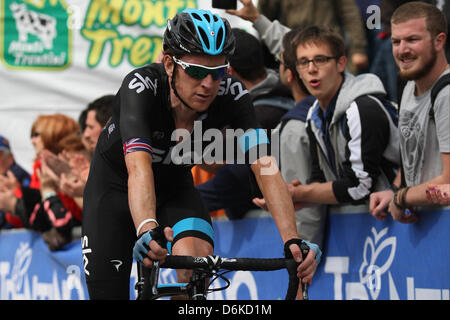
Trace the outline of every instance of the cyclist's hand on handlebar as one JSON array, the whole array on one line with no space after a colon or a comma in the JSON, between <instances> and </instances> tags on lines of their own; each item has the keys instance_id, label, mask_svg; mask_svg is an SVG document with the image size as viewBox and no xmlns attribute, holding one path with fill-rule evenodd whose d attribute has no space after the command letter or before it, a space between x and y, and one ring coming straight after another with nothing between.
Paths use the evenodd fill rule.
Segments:
<instances>
[{"instance_id":1,"label":"cyclist's hand on handlebar","mask_svg":"<svg viewBox=\"0 0 450 320\"><path fill-rule=\"evenodd\" d=\"M313 276L316 270L321 258L321 251L319 247L315 244L304 240L298 239L291 239L285 243L285 257L293 257L296 262L300 263L297 269L297 276L303 280L301 282L311 284ZM308 251L307 255L303 261L302 250L306 247Z\"/></svg>"},{"instance_id":2,"label":"cyclist's hand on handlebar","mask_svg":"<svg viewBox=\"0 0 450 320\"><path fill-rule=\"evenodd\" d=\"M303 263L299 266L298 271L298 275L302 278L302 282L311 285L313 276L321 259L322 253L318 245L305 240L302 240L303 244L307 246L309 249L308 255L306 257Z\"/></svg>"},{"instance_id":3,"label":"cyclist's hand on handlebar","mask_svg":"<svg viewBox=\"0 0 450 320\"><path fill-rule=\"evenodd\" d=\"M308 283L306 284L311 285L313 277L317 268L318 264L317 260L315 259L316 257L316 253L312 250L310 250L307 256L303 262L299 265L298 270L297 268L298 273L297 275L301 278L303 283Z\"/></svg>"},{"instance_id":4,"label":"cyclist's hand on handlebar","mask_svg":"<svg viewBox=\"0 0 450 320\"><path fill-rule=\"evenodd\" d=\"M309 250L307 256L303 261L301 250L297 244L291 244L289 247L295 261L300 263L297 268L297 276L301 279L303 283L307 283L310 285L312 281L313 276L317 267L317 262L315 259L315 253L313 250Z\"/></svg>"},{"instance_id":5,"label":"cyclist's hand on handlebar","mask_svg":"<svg viewBox=\"0 0 450 320\"><path fill-rule=\"evenodd\" d=\"M166 246L167 241L173 241L173 230L169 227L164 228L158 227L142 233L138 238L133 249L133 258L138 261L143 263L146 268L151 268L153 264L152 261L157 261L163 262L168 252Z\"/></svg>"}]
</instances>

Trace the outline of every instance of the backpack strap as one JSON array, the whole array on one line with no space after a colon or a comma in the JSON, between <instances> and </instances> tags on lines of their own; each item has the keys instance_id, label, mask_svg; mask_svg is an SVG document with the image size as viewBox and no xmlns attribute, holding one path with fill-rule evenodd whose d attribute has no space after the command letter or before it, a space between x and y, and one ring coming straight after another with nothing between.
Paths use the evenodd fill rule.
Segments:
<instances>
[{"instance_id":1,"label":"backpack strap","mask_svg":"<svg viewBox=\"0 0 450 320\"><path fill-rule=\"evenodd\" d=\"M437 96L442 89L448 85L450 85L450 74L446 74L440 78L439 79L432 88L430 97L431 99L431 106L430 110L429 115L431 119L434 119L434 104L437 97Z\"/></svg>"}]
</instances>

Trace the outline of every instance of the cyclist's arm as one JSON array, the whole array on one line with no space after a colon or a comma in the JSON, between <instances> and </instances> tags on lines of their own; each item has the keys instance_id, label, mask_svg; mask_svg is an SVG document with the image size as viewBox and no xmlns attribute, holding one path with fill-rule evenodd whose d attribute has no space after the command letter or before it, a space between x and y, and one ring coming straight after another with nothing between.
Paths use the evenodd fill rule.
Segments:
<instances>
[{"instance_id":1,"label":"cyclist's arm","mask_svg":"<svg viewBox=\"0 0 450 320\"><path fill-rule=\"evenodd\" d=\"M129 205L133 221L136 229L137 229L141 222L150 218L156 219L156 199L152 166L152 158L150 153L140 151L130 153L125 156L125 160L128 172L128 189ZM143 225L140 231L142 233L156 227L155 222L150 222Z\"/></svg>"},{"instance_id":2,"label":"cyclist's arm","mask_svg":"<svg viewBox=\"0 0 450 320\"><path fill-rule=\"evenodd\" d=\"M293 203L286 184L283 179L277 165L275 158L271 156L263 156L251 165L251 168L254 173L259 186L268 207L276 224L283 242L284 243L292 239L298 239L299 237L296 225ZM311 249L307 258L301 263L297 269L297 276L302 277L302 282L311 284L314 275L317 267L316 253ZM299 262L303 260L301 250L297 244L291 244L289 248L295 261Z\"/></svg>"},{"instance_id":3,"label":"cyclist's arm","mask_svg":"<svg viewBox=\"0 0 450 320\"><path fill-rule=\"evenodd\" d=\"M264 156L252 164L251 168L255 176L268 208L272 215L279 230L283 243L293 238L299 238L296 226L293 203L286 184L282 178L276 162L275 158L271 156Z\"/></svg>"}]
</instances>

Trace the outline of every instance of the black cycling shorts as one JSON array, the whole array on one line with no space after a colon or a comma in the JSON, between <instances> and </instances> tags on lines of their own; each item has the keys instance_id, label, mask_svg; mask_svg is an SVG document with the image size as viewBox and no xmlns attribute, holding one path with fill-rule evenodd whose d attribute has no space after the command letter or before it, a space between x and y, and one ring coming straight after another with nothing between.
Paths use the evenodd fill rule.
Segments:
<instances>
[{"instance_id":1,"label":"black cycling shorts","mask_svg":"<svg viewBox=\"0 0 450 320\"><path fill-rule=\"evenodd\" d=\"M128 205L127 184L126 180L116 174L99 153L95 152L90 171L90 175L85 188L84 198L82 238L82 247L84 267L90 299L129 299L130 285L130 276L132 265L132 252L136 239L136 231ZM154 168L156 181L155 185L157 201L157 220L161 226L171 226L174 231L174 242L168 245L169 253L172 244L184 237L192 236L203 239L213 244L214 238L210 215L203 204L200 195L193 185L192 176L189 168L179 168L169 167L158 170Z\"/></svg>"}]
</instances>

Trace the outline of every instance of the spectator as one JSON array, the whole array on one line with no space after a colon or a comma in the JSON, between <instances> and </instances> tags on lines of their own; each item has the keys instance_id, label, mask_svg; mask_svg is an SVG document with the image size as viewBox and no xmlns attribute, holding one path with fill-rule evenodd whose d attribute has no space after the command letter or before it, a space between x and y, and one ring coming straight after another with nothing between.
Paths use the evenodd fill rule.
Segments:
<instances>
[{"instance_id":1,"label":"spectator","mask_svg":"<svg viewBox=\"0 0 450 320\"><path fill-rule=\"evenodd\" d=\"M78 123L80 128L80 130L82 137L82 141L84 145L87 150L91 150L90 144L86 139L84 136L84 133L86 128L86 124L88 109L86 108L80 112L78 119ZM93 152L91 151L90 151L91 153Z\"/></svg>"},{"instance_id":2,"label":"spectator","mask_svg":"<svg viewBox=\"0 0 450 320\"><path fill-rule=\"evenodd\" d=\"M46 197L49 193L55 195L44 202L44 210L49 211L54 211L59 210L60 215L55 214L55 218L64 217L64 222L52 223L50 230L43 232L43 239L49 246L50 250L57 250L71 240L73 226L81 226L81 209L83 205L82 197L89 170L89 161L90 157L89 153L82 142L82 137L77 133L72 133L59 141L58 146L61 151L57 156L50 154L40 158L44 160L43 168L40 172L40 176L41 186L40 190L42 198ZM62 198L58 195L73 199L70 208L62 202Z\"/></svg>"},{"instance_id":3,"label":"spectator","mask_svg":"<svg viewBox=\"0 0 450 320\"><path fill-rule=\"evenodd\" d=\"M281 83L278 74L271 70L265 68L263 58L261 45L258 39L243 30L234 28L232 30L236 40L236 47L234 55L229 58L230 64L229 73L243 82L250 93L254 106L257 120L263 129L269 131L277 126L282 116L295 105L290 90ZM241 219L249 210L258 208L252 203L252 198L260 192L256 184L251 178L251 171L248 165L242 164L226 164L218 170L213 178L197 186L208 210L213 211L224 208L228 219Z\"/></svg>"},{"instance_id":4,"label":"spectator","mask_svg":"<svg viewBox=\"0 0 450 320\"><path fill-rule=\"evenodd\" d=\"M307 130L310 141L312 172L308 184L295 183L288 185L297 208L320 203L326 204L363 203L368 199L371 192L388 187L395 176L395 169L398 165L398 133L393 116L389 111L394 107L382 98L386 93L381 82L376 76L368 74L355 77L345 72L346 62L344 41L340 35L330 30L319 27L309 27L301 32L296 38L294 43L297 54L297 70L307 89L317 100L309 111L307 119ZM253 201L261 207L265 206L265 199L257 199Z\"/></svg>"},{"instance_id":5,"label":"spectator","mask_svg":"<svg viewBox=\"0 0 450 320\"><path fill-rule=\"evenodd\" d=\"M359 9L354 0L315 1L307 0L269 0L258 0L258 10L271 21L278 20L282 24L292 28L297 27L320 26L331 28L342 35L346 35L349 43L348 47L349 65L347 66L352 73L356 73L358 69L367 67L368 63L368 58L366 53L367 41L365 36L364 27ZM242 3L250 0L241 0Z\"/></svg>"},{"instance_id":6,"label":"spectator","mask_svg":"<svg viewBox=\"0 0 450 320\"><path fill-rule=\"evenodd\" d=\"M271 22L268 18L261 14L260 13L251 0L241 0L243 7L239 10L227 10L227 13L237 16L245 20L249 21L253 23L253 27L257 30L259 34L261 39L267 47L271 54L275 56L279 55L282 49L282 37L291 29L281 24L276 20Z\"/></svg>"},{"instance_id":7,"label":"spectator","mask_svg":"<svg viewBox=\"0 0 450 320\"><path fill-rule=\"evenodd\" d=\"M414 214L413 207L430 204L426 191L428 185L446 184L450 179L450 131L449 126L450 86L445 86L437 95L433 106L431 100L431 93L432 89L440 79L445 79L450 73L448 62L445 55L445 45L447 37L447 25L444 15L435 6L421 2L409 2L399 7L394 13L391 20L392 26L392 33L393 55L400 70L400 75L403 79L408 80L403 93L399 116L400 148L402 159L402 165L392 190L376 193L371 196L371 213L376 219L385 220L387 213L383 210L387 207L394 220L404 223L412 223L418 221L418 217ZM430 116L430 111L434 111L434 116ZM409 214L407 210L408 207L413 213Z\"/></svg>"},{"instance_id":8,"label":"spectator","mask_svg":"<svg viewBox=\"0 0 450 320\"><path fill-rule=\"evenodd\" d=\"M46 159L47 164L53 163L54 172L57 173L54 181L56 185L62 193L74 199L78 206L81 208L83 204L82 198L85 184L88 178L90 161L90 153L86 148L82 141L82 137L76 132L65 137L58 143L60 148L62 151L56 156L52 154ZM65 170L58 172L56 167L57 163L65 166ZM81 221L81 216L77 217L77 219Z\"/></svg>"},{"instance_id":9,"label":"spectator","mask_svg":"<svg viewBox=\"0 0 450 320\"><path fill-rule=\"evenodd\" d=\"M88 147L88 149L92 154L95 148L99 136L101 131L108 121L111 116L114 95L106 95L97 99L92 102L87 106L87 111L86 118L83 122L84 115L82 112L80 115L80 123L85 124L85 127L83 131L83 137Z\"/></svg>"},{"instance_id":10,"label":"spectator","mask_svg":"<svg viewBox=\"0 0 450 320\"><path fill-rule=\"evenodd\" d=\"M296 69L296 49L293 45L292 41L301 29L294 29L285 34L283 38L283 50L280 55L280 65L279 70L281 82L291 89L296 102L296 106L285 114L282 118L274 133L279 135L280 145L280 169L283 177L286 182L292 182L298 180L303 184L307 183L308 175L311 171L311 165L309 139L306 130L306 118L309 108L313 105L315 98L311 96L301 80ZM302 209L295 212L297 228L301 238L316 243L321 249L323 246L324 229L326 220L326 206L320 205L315 207Z\"/></svg>"},{"instance_id":11,"label":"spectator","mask_svg":"<svg viewBox=\"0 0 450 320\"><path fill-rule=\"evenodd\" d=\"M229 73L243 82L250 93L258 121L264 129L269 130L275 128L282 116L295 105L290 90L280 82L279 76L274 70L264 68L263 54L261 44L257 38L242 29L233 28L233 32L236 40L236 47L235 54L229 58L230 66Z\"/></svg>"},{"instance_id":12,"label":"spectator","mask_svg":"<svg viewBox=\"0 0 450 320\"><path fill-rule=\"evenodd\" d=\"M14 191L14 196L10 197L7 210L20 218L23 226L43 233L43 239L48 243L50 250L57 250L71 240L71 218L74 216L81 216L81 210L73 199L57 191L57 187L54 182L54 177L56 169L51 170L48 153L58 154L62 150L58 143L62 139L68 135L79 131L79 127L76 121L62 114L40 115L33 124L31 131L31 139L36 155L36 159L33 166L33 170L29 187L20 187ZM13 195L13 190L8 189L9 195Z\"/></svg>"},{"instance_id":13,"label":"spectator","mask_svg":"<svg viewBox=\"0 0 450 320\"><path fill-rule=\"evenodd\" d=\"M9 142L4 136L0 136L0 189L5 192L8 189L7 184L13 184L12 188L15 188L15 184L18 183L24 186L28 186L30 182L30 177L29 173L25 171L22 167L15 162L14 156L11 150ZM20 220L9 213L0 210L0 228L12 228L21 226Z\"/></svg>"}]
</instances>

